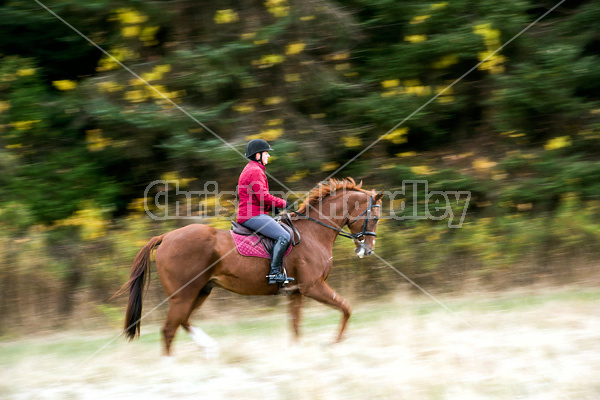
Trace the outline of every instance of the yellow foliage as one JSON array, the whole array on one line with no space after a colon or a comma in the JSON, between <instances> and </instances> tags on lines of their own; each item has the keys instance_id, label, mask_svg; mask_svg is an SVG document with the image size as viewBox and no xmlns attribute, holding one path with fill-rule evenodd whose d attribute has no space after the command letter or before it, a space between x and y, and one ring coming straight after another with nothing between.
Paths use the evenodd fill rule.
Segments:
<instances>
[{"instance_id":1,"label":"yellow foliage","mask_svg":"<svg viewBox=\"0 0 600 400\"><path fill-rule=\"evenodd\" d=\"M111 145L113 141L109 138L102 137L102 129L95 129L93 130L86 130L86 141L87 149L93 152L102 150L106 147Z\"/></svg>"},{"instance_id":2,"label":"yellow foliage","mask_svg":"<svg viewBox=\"0 0 600 400\"><path fill-rule=\"evenodd\" d=\"M436 86L435 92L438 93L444 92L443 95L448 95L453 93L453 88L451 87L438 86L437 88Z\"/></svg>"},{"instance_id":3,"label":"yellow foliage","mask_svg":"<svg viewBox=\"0 0 600 400\"><path fill-rule=\"evenodd\" d=\"M115 59L121 62L132 58L137 55L132 50L122 47L124 48L113 48L108 51ZM120 65L110 57L106 56L99 61L99 66L95 69L99 72L112 70L117 68Z\"/></svg>"},{"instance_id":4,"label":"yellow foliage","mask_svg":"<svg viewBox=\"0 0 600 400\"><path fill-rule=\"evenodd\" d=\"M314 15L311 15L307 16L303 16L299 18L302 21L310 21L315 19L315 16Z\"/></svg>"},{"instance_id":5,"label":"yellow foliage","mask_svg":"<svg viewBox=\"0 0 600 400\"><path fill-rule=\"evenodd\" d=\"M17 130L22 131L32 129L33 125L34 124L40 122L40 120L30 120L26 121L16 121L11 123Z\"/></svg>"},{"instance_id":6,"label":"yellow foliage","mask_svg":"<svg viewBox=\"0 0 600 400\"><path fill-rule=\"evenodd\" d=\"M412 173L419 175L429 175L433 173L433 172L429 167L425 165L420 165L422 166L414 166L410 168Z\"/></svg>"},{"instance_id":7,"label":"yellow foliage","mask_svg":"<svg viewBox=\"0 0 600 400\"><path fill-rule=\"evenodd\" d=\"M237 22L239 19L238 13L235 11L231 9L225 9L221 10L217 10L216 15L215 13L214 19L215 23L220 24L224 24L228 23Z\"/></svg>"},{"instance_id":8,"label":"yellow foliage","mask_svg":"<svg viewBox=\"0 0 600 400\"><path fill-rule=\"evenodd\" d=\"M381 82L382 87L384 88L388 88L397 87L400 83L401 82L397 79L394 79L390 80L386 80Z\"/></svg>"},{"instance_id":9,"label":"yellow foliage","mask_svg":"<svg viewBox=\"0 0 600 400\"><path fill-rule=\"evenodd\" d=\"M325 118L327 114L325 113L320 113L316 114L310 114L310 117L313 119L320 119Z\"/></svg>"},{"instance_id":10,"label":"yellow foliage","mask_svg":"<svg viewBox=\"0 0 600 400\"><path fill-rule=\"evenodd\" d=\"M90 202L83 203L83 208L77 211L70 217L56 222L55 225L60 226L77 226L81 227L81 231L82 239L87 240L94 240L103 237L106 233L108 225L108 221L104 219L102 210Z\"/></svg>"},{"instance_id":11,"label":"yellow foliage","mask_svg":"<svg viewBox=\"0 0 600 400\"><path fill-rule=\"evenodd\" d=\"M446 55L441 58L437 61L432 64L432 67L436 69L441 69L446 68L457 63L458 63L459 59L455 54L449 54L451 55Z\"/></svg>"},{"instance_id":12,"label":"yellow foliage","mask_svg":"<svg viewBox=\"0 0 600 400\"><path fill-rule=\"evenodd\" d=\"M492 29L490 22L485 24L475 25L473 28L474 33L483 37L484 39L484 43L489 47L494 46L498 47L500 44L499 37L500 39L500 31L496 29Z\"/></svg>"},{"instance_id":13,"label":"yellow foliage","mask_svg":"<svg viewBox=\"0 0 600 400\"><path fill-rule=\"evenodd\" d=\"M285 81L289 83L297 82L301 80L301 76L299 73L295 73L293 74L286 74L284 77Z\"/></svg>"},{"instance_id":14,"label":"yellow foliage","mask_svg":"<svg viewBox=\"0 0 600 400\"><path fill-rule=\"evenodd\" d=\"M148 82L153 81L160 80L162 77L162 75L155 72L146 72L148 73L143 73L141 76L141 78Z\"/></svg>"},{"instance_id":15,"label":"yellow foliage","mask_svg":"<svg viewBox=\"0 0 600 400\"><path fill-rule=\"evenodd\" d=\"M402 90L390 90L388 91L384 91L386 92L381 93L381 97L385 98L387 97L394 96L398 94L402 93Z\"/></svg>"},{"instance_id":16,"label":"yellow foliage","mask_svg":"<svg viewBox=\"0 0 600 400\"><path fill-rule=\"evenodd\" d=\"M407 94L413 94L419 96L425 96L431 94L431 87L429 86L408 86L410 87L406 87L405 92Z\"/></svg>"},{"instance_id":17,"label":"yellow foliage","mask_svg":"<svg viewBox=\"0 0 600 400\"><path fill-rule=\"evenodd\" d=\"M123 86L116 83L112 81L106 81L102 82L99 82L97 85L100 92L108 92L110 93L122 90Z\"/></svg>"},{"instance_id":18,"label":"yellow foliage","mask_svg":"<svg viewBox=\"0 0 600 400\"><path fill-rule=\"evenodd\" d=\"M132 25L130 26L124 26L121 31L122 32L122 36L126 38L135 37L139 35L140 31L140 27L137 25Z\"/></svg>"},{"instance_id":19,"label":"yellow foliage","mask_svg":"<svg viewBox=\"0 0 600 400\"><path fill-rule=\"evenodd\" d=\"M402 128L400 128L396 129L385 136L385 138L395 144L400 144L405 143L407 142L406 135L407 134L409 129L406 127Z\"/></svg>"},{"instance_id":20,"label":"yellow foliage","mask_svg":"<svg viewBox=\"0 0 600 400\"><path fill-rule=\"evenodd\" d=\"M0 113L1 113L10 109L10 101L0 101Z\"/></svg>"},{"instance_id":21,"label":"yellow foliage","mask_svg":"<svg viewBox=\"0 0 600 400\"><path fill-rule=\"evenodd\" d=\"M412 35L406 36L405 35L404 40L412 43L418 43L427 40L427 36L423 34L421 35Z\"/></svg>"},{"instance_id":22,"label":"yellow foliage","mask_svg":"<svg viewBox=\"0 0 600 400\"><path fill-rule=\"evenodd\" d=\"M264 3L267 8L268 12L278 18L288 16L290 8L287 3L287 0L268 0Z\"/></svg>"},{"instance_id":23,"label":"yellow foliage","mask_svg":"<svg viewBox=\"0 0 600 400\"><path fill-rule=\"evenodd\" d=\"M303 51L306 45L304 42L297 42L295 43L290 43L286 48L286 55L292 55L297 54Z\"/></svg>"},{"instance_id":24,"label":"yellow foliage","mask_svg":"<svg viewBox=\"0 0 600 400\"><path fill-rule=\"evenodd\" d=\"M341 64L335 65L335 70L340 71L341 71L345 70L350 69L351 65L350 63L343 63Z\"/></svg>"},{"instance_id":25,"label":"yellow foliage","mask_svg":"<svg viewBox=\"0 0 600 400\"><path fill-rule=\"evenodd\" d=\"M331 55L326 56L325 59L331 61L338 61L345 60L349 58L349 53L347 52L343 52L345 53L338 53Z\"/></svg>"},{"instance_id":26,"label":"yellow foliage","mask_svg":"<svg viewBox=\"0 0 600 400\"><path fill-rule=\"evenodd\" d=\"M35 68L26 68L24 69L20 69L17 71L17 75L22 77L27 76L34 75L36 71Z\"/></svg>"},{"instance_id":27,"label":"yellow foliage","mask_svg":"<svg viewBox=\"0 0 600 400\"><path fill-rule=\"evenodd\" d=\"M168 94L169 96L168 90L164 85L156 84L151 88L147 86L144 87L144 88L146 92L144 95L147 99L147 97L152 97L156 99L164 99L164 96L165 97L169 98Z\"/></svg>"},{"instance_id":28,"label":"yellow foliage","mask_svg":"<svg viewBox=\"0 0 600 400\"><path fill-rule=\"evenodd\" d=\"M447 2L443 2L441 3L435 3L431 5L431 9L434 10L440 9L445 7L449 4Z\"/></svg>"},{"instance_id":29,"label":"yellow foliage","mask_svg":"<svg viewBox=\"0 0 600 400\"><path fill-rule=\"evenodd\" d=\"M267 39L263 39L259 40L255 40L253 43L256 45L260 45L269 43L269 40Z\"/></svg>"},{"instance_id":30,"label":"yellow foliage","mask_svg":"<svg viewBox=\"0 0 600 400\"><path fill-rule=\"evenodd\" d=\"M287 182L292 183L297 182L301 180L308 175L309 171L310 170L300 170L290 177L286 179Z\"/></svg>"},{"instance_id":31,"label":"yellow foliage","mask_svg":"<svg viewBox=\"0 0 600 400\"><path fill-rule=\"evenodd\" d=\"M142 78L147 81L154 81L161 80L164 74L171 71L171 67L168 63L163 65L159 65L155 66L151 72L148 72L141 75ZM131 82L135 82L136 85L144 82L136 78L136 80L131 80Z\"/></svg>"},{"instance_id":32,"label":"yellow foliage","mask_svg":"<svg viewBox=\"0 0 600 400\"><path fill-rule=\"evenodd\" d=\"M263 130L258 134L246 136L245 140L259 139L263 139L269 141L274 141L280 137L284 132L285 131L281 128L272 128L264 130Z\"/></svg>"},{"instance_id":33,"label":"yellow foliage","mask_svg":"<svg viewBox=\"0 0 600 400\"><path fill-rule=\"evenodd\" d=\"M360 138L355 136L347 136L342 138L345 147L351 148L360 146L362 142Z\"/></svg>"},{"instance_id":34,"label":"yellow foliage","mask_svg":"<svg viewBox=\"0 0 600 400\"><path fill-rule=\"evenodd\" d=\"M419 79L412 79L410 80L406 80L404 81L404 85L408 87L419 86L423 85Z\"/></svg>"},{"instance_id":35,"label":"yellow foliage","mask_svg":"<svg viewBox=\"0 0 600 400\"><path fill-rule=\"evenodd\" d=\"M282 103L284 100L283 98L276 96L272 97L266 97L263 103L266 105L274 105Z\"/></svg>"},{"instance_id":36,"label":"yellow foliage","mask_svg":"<svg viewBox=\"0 0 600 400\"><path fill-rule=\"evenodd\" d=\"M249 32L241 34L240 38L243 40L247 40L252 39L256 36L256 32Z\"/></svg>"},{"instance_id":37,"label":"yellow foliage","mask_svg":"<svg viewBox=\"0 0 600 400\"><path fill-rule=\"evenodd\" d=\"M139 35L139 39L143 42L145 46L149 46L158 44L158 42L155 37L157 32L158 31L160 27L158 26L147 26L142 29Z\"/></svg>"},{"instance_id":38,"label":"yellow foliage","mask_svg":"<svg viewBox=\"0 0 600 400\"><path fill-rule=\"evenodd\" d=\"M142 90L131 90L124 93L124 99L134 103L145 101L147 97L146 93Z\"/></svg>"},{"instance_id":39,"label":"yellow foliage","mask_svg":"<svg viewBox=\"0 0 600 400\"><path fill-rule=\"evenodd\" d=\"M178 181L180 180L180 176L178 172L179 171L173 171L171 172L166 172L162 174L161 173L160 179L166 181Z\"/></svg>"},{"instance_id":40,"label":"yellow foliage","mask_svg":"<svg viewBox=\"0 0 600 400\"><path fill-rule=\"evenodd\" d=\"M406 152L398 153L397 152L396 157L404 158L409 157L413 157L417 155L417 153L413 151L408 151L410 152Z\"/></svg>"},{"instance_id":41,"label":"yellow foliage","mask_svg":"<svg viewBox=\"0 0 600 400\"><path fill-rule=\"evenodd\" d=\"M163 74L171 71L171 65L169 64L161 64L163 65L159 65L155 66L153 70L157 73Z\"/></svg>"},{"instance_id":42,"label":"yellow foliage","mask_svg":"<svg viewBox=\"0 0 600 400\"><path fill-rule=\"evenodd\" d=\"M332 171L339 167L339 164L336 162L326 162L321 165L321 170L324 171Z\"/></svg>"},{"instance_id":43,"label":"yellow foliage","mask_svg":"<svg viewBox=\"0 0 600 400\"><path fill-rule=\"evenodd\" d=\"M551 139L543 146L547 150L553 150L565 147L571 146L572 142L570 137L568 136L563 136L559 137L556 137L552 139Z\"/></svg>"},{"instance_id":44,"label":"yellow foliage","mask_svg":"<svg viewBox=\"0 0 600 400\"><path fill-rule=\"evenodd\" d=\"M486 170L495 167L497 164L497 162L490 161L486 158L478 158L472 162L472 165L474 169L481 170Z\"/></svg>"},{"instance_id":45,"label":"yellow foliage","mask_svg":"<svg viewBox=\"0 0 600 400\"><path fill-rule=\"evenodd\" d=\"M260 136L264 138L265 140L269 141L273 141L279 138L284 132L285 131L281 128L270 128L272 129L267 129L260 132Z\"/></svg>"},{"instance_id":46,"label":"yellow foliage","mask_svg":"<svg viewBox=\"0 0 600 400\"><path fill-rule=\"evenodd\" d=\"M446 104L451 103L454 101L454 96L449 96L443 95L439 97L436 100L442 104Z\"/></svg>"},{"instance_id":47,"label":"yellow foliage","mask_svg":"<svg viewBox=\"0 0 600 400\"><path fill-rule=\"evenodd\" d=\"M52 84L58 89L62 91L66 91L75 89L77 87L77 83L76 81L66 80L60 80L58 81L53 81Z\"/></svg>"},{"instance_id":48,"label":"yellow foliage","mask_svg":"<svg viewBox=\"0 0 600 400\"><path fill-rule=\"evenodd\" d=\"M283 123L283 119L270 119L272 120L268 120L266 123L267 126L272 126L281 125Z\"/></svg>"},{"instance_id":49,"label":"yellow foliage","mask_svg":"<svg viewBox=\"0 0 600 400\"><path fill-rule=\"evenodd\" d=\"M131 8L120 8L116 10L117 14L117 18L121 21L122 24L140 24L147 21L148 17Z\"/></svg>"},{"instance_id":50,"label":"yellow foliage","mask_svg":"<svg viewBox=\"0 0 600 400\"><path fill-rule=\"evenodd\" d=\"M492 55L496 49L501 46L500 37L500 30L492 29L490 23L475 25L473 28L474 33L483 37L487 50L484 52L479 52L478 57L480 61L484 61L479 66L479 70L488 70L492 74L504 72L505 68L501 65L506 59L505 57L497 54Z\"/></svg>"},{"instance_id":51,"label":"yellow foliage","mask_svg":"<svg viewBox=\"0 0 600 400\"><path fill-rule=\"evenodd\" d=\"M244 113L250 113L254 111L255 109L253 105L247 104L240 104L242 105L237 105L233 106L233 110L237 112Z\"/></svg>"},{"instance_id":52,"label":"yellow foliage","mask_svg":"<svg viewBox=\"0 0 600 400\"><path fill-rule=\"evenodd\" d=\"M262 68L267 68L279 63L283 62L285 60L285 56L281 55L273 54L269 54L271 55L266 55L262 56L260 60L255 60L251 63L254 65L258 65Z\"/></svg>"},{"instance_id":53,"label":"yellow foliage","mask_svg":"<svg viewBox=\"0 0 600 400\"><path fill-rule=\"evenodd\" d=\"M411 19L410 24L419 24L430 18L430 15L423 15L421 16L416 16Z\"/></svg>"}]
</instances>

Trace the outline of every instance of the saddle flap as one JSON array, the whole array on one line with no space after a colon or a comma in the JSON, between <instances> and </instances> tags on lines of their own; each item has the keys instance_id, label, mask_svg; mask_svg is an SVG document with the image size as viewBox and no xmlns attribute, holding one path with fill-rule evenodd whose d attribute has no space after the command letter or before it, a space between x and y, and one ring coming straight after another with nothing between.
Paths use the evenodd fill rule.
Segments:
<instances>
[{"instance_id":1,"label":"saddle flap","mask_svg":"<svg viewBox=\"0 0 600 400\"><path fill-rule=\"evenodd\" d=\"M252 230L234 221L230 221L232 222L232 227L231 229L234 233L246 236L250 236L256 233Z\"/></svg>"},{"instance_id":2,"label":"saddle flap","mask_svg":"<svg viewBox=\"0 0 600 400\"><path fill-rule=\"evenodd\" d=\"M275 241L275 240L264 236L232 220L232 232L240 235L247 236L254 236L258 237L264 248L267 253L271 254ZM281 221L279 223L290 235L293 239L294 236L292 228L287 224ZM290 240L290 245L288 248L292 246L293 240ZM258 241L255 243L258 244Z\"/></svg>"},{"instance_id":3,"label":"saddle flap","mask_svg":"<svg viewBox=\"0 0 600 400\"><path fill-rule=\"evenodd\" d=\"M259 234L261 237L263 246L268 253L271 254L275 243L275 240L263 236ZM288 249L292 246L293 242L293 233L292 228L288 225L282 222L279 222L280 226L282 227L289 233L292 240L290 240L288 247Z\"/></svg>"}]
</instances>

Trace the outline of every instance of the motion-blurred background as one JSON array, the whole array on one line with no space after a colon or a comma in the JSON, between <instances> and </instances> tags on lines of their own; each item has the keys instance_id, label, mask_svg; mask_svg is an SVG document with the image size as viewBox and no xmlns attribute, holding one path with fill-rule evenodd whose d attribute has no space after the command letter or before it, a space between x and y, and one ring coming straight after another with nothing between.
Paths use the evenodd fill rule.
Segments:
<instances>
[{"instance_id":1,"label":"motion-blurred background","mask_svg":"<svg viewBox=\"0 0 600 400\"><path fill-rule=\"evenodd\" d=\"M267 171L295 192L305 192L387 132L557 3L539 0L455 0L435 2L385 0L139 1L44 1L47 6L241 152L249 138L266 138L276 150ZM152 221L144 211L144 188L155 179L179 180L181 189L201 190L207 181L217 181L221 190L234 190L244 159L34 1L0 1L0 335L69 325L70 321L112 321L118 331L122 316L122 301L106 301L127 278L134 256L149 238L192 221ZM431 190L468 190L473 194L461 229L449 229L446 221L381 221L376 251L386 260L431 292L457 293L474 288L503 289L532 284L587 285L598 283L597 265L600 233L600 1L568 1L487 60L334 176L362 179L367 188L399 190L404 179L427 179ZM395 291L403 278L375 259L355 260L352 244L340 239L335 250L334 286L344 293L373 298ZM194 221L229 228L226 218ZM271 190L286 190L271 179ZM161 296L156 280L150 292Z\"/></svg>"}]
</instances>

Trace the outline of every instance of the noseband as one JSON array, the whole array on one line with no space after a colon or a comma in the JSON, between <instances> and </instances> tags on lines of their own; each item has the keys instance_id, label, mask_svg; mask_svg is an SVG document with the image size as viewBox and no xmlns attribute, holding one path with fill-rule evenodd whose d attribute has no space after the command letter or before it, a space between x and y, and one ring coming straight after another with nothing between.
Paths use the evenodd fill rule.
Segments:
<instances>
[{"instance_id":1,"label":"noseband","mask_svg":"<svg viewBox=\"0 0 600 400\"><path fill-rule=\"evenodd\" d=\"M370 220L371 216L372 208L375 207L379 207L381 206L373 203L373 197L369 195L369 202L368 207L352 222L348 221L347 226L349 227L360 219L364 215L366 214L366 216L361 232L354 234L349 234L355 236L351 238L358 240L362 242L364 241L364 236L371 236L375 237L377 236L375 232L367 231L367 226ZM376 216L373 220L377 220ZM349 216L348 219L349 221Z\"/></svg>"}]
</instances>

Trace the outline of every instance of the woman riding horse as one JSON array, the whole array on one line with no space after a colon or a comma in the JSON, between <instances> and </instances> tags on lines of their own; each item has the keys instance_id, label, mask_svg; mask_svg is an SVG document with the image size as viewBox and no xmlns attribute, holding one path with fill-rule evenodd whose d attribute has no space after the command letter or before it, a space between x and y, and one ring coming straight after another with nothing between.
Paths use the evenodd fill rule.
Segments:
<instances>
[{"instance_id":1,"label":"woman riding horse","mask_svg":"<svg viewBox=\"0 0 600 400\"><path fill-rule=\"evenodd\" d=\"M269 151L274 151L264 139L253 139L247 144L245 156L250 160L239 177L238 188L239 204L237 222L265 236L276 240L273 249L269 275L267 276L269 284L284 283L295 280L281 272L283 257L291 239L290 234L275 221L272 217L267 214L271 209L282 209L287 207L287 202L270 194L266 173L266 166L270 157Z\"/></svg>"},{"instance_id":2,"label":"woman riding horse","mask_svg":"<svg viewBox=\"0 0 600 400\"><path fill-rule=\"evenodd\" d=\"M169 302L169 310L162 330L166 355L170 355L172 342L178 327L182 326L196 342L212 354L217 347L215 342L199 328L191 325L190 317L208 298L213 288L217 287L242 295L274 295L282 292L280 285L269 284L263 278L269 267L267 260L257 257L244 257L238 253L230 231L219 229L203 224L191 224L170 232L151 238L135 257L129 280L116 295L129 290L129 297L125 321L125 335L131 340L139 335L142 318L143 292L150 275L152 251L156 248L155 257L157 274ZM286 259L286 268L296 277L292 286L284 288L290 299L289 307L294 335L298 337L302 304L305 296L338 309L343 315L336 341L341 339L351 314L349 303L326 283L333 265L332 247L338 235L354 241L357 256L362 257L373 253L377 226L383 193L363 189L352 178L342 180L330 179L311 190L303 204L294 214L299 217L293 222L301 240ZM284 205L283 199L271 200L270 206ZM258 160L246 168L258 168L264 173ZM261 152L262 162L265 162L265 151ZM266 190L266 178L263 183Z\"/></svg>"}]
</instances>

